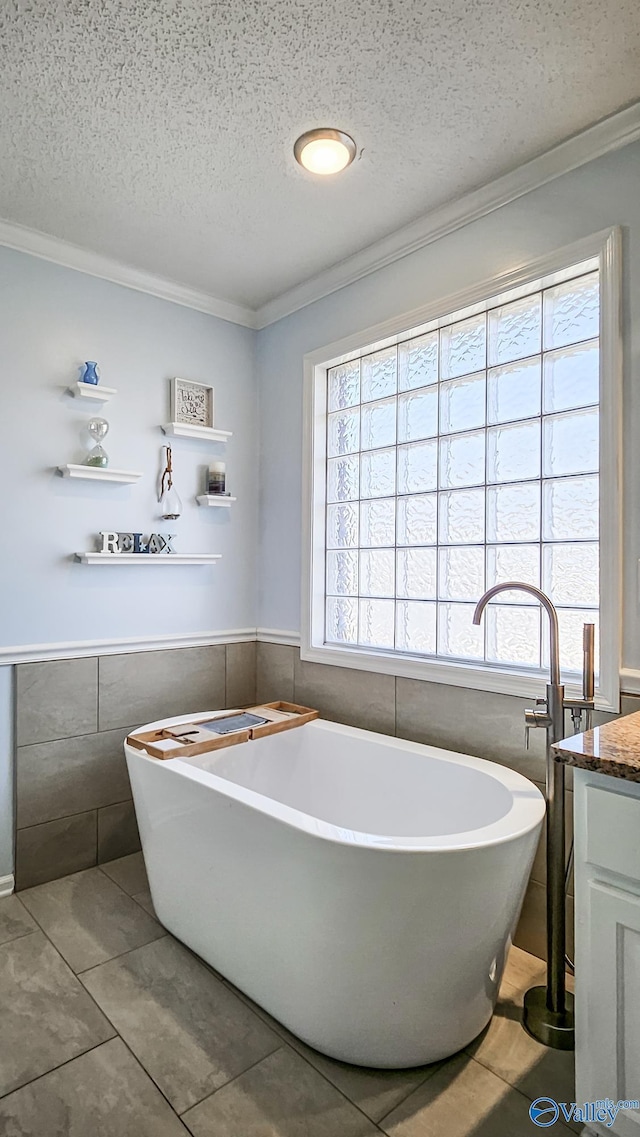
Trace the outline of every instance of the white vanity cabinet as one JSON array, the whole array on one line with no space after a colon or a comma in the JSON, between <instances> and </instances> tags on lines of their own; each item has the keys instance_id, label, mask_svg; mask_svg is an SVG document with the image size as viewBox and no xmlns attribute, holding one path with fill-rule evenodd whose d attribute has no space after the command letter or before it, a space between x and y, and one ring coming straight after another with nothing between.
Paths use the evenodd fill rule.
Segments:
<instances>
[{"instance_id":1,"label":"white vanity cabinet","mask_svg":"<svg viewBox=\"0 0 640 1137\"><path fill-rule=\"evenodd\" d=\"M574 770L575 807L575 876L576 924L575 947L576 984L576 1104L601 1100L640 1100L640 783L583 769ZM612 1127L591 1123L589 1132L627 1137L640 1137L640 1110L620 1110Z\"/></svg>"}]
</instances>

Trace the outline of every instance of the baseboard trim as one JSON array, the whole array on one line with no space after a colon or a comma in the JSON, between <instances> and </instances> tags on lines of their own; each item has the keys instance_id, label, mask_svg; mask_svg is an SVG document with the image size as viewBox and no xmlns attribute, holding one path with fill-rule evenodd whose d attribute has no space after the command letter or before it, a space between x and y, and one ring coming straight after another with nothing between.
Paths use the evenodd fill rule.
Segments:
<instances>
[{"instance_id":1,"label":"baseboard trim","mask_svg":"<svg viewBox=\"0 0 640 1137\"><path fill-rule=\"evenodd\" d=\"M296 647L300 647L300 633L292 631L281 631L276 629L258 628L256 632L256 638L258 642L262 642Z\"/></svg>"},{"instance_id":2,"label":"baseboard trim","mask_svg":"<svg viewBox=\"0 0 640 1137\"><path fill-rule=\"evenodd\" d=\"M134 653L138 652L217 645L221 644L256 641L256 628L245 628L195 634L181 634L151 637L132 637L128 638L26 645L0 648L0 666L31 662L39 662L62 659L90 657L101 655Z\"/></svg>"},{"instance_id":3,"label":"baseboard trim","mask_svg":"<svg viewBox=\"0 0 640 1137\"><path fill-rule=\"evenodd\" d=\"M15 888L15 881L13 873L0 877L0 898L8 896L14 892Z\"/></svg>"},{"instance_id":4,"label":"baseboard trim","mask_svg":"<svg viewBox=\"0 0 640 1137\"><path fill-rule=\"evenodd\" d=\"M636 695L640 695L640 670L623 668L620 673L620 684L621 694Z\"/></svg>"}]
</instances>

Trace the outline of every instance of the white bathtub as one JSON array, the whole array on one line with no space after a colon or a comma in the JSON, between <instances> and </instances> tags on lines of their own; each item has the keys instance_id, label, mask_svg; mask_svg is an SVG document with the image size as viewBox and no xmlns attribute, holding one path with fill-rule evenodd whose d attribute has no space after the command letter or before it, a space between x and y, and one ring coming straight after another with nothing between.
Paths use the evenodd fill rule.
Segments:
<instances>
[{"instance_id":1,"label":"white bathtub","mask_svg":"<svg viewBox=\"0 0 640 1137\"><path fill-rule=\"evenodd\" d=\"M406 1067L440 1060L468 1044L490 1020L544 816L544 798L532 783L506 767L458 754L319 720L302 727L190 760L157 761L130 747L125 748L152 897L160 921L176 936L310 1046L345 1062L378 1067Z\"/></svg>"}]
</instances>

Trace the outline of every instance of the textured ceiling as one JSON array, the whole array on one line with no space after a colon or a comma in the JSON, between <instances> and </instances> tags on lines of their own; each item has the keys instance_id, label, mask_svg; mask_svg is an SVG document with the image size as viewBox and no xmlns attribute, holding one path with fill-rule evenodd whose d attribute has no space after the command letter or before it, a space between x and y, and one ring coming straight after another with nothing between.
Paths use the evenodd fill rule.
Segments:
<instances>
[{"instance_id":1,"label":"textured ceiling","mask_svg":"<svg viewBox=\"0 0 640 1137\"><path fill-rule=\"evenodd\" d=\"M640 96L640 4L633 0L179 0L0 0L0 216L229 300L255 307L437 206L505 172ZM360 158L336 180L316 180L295 166L291 151L297 135L320 124L350 131L363 151Z\"/></svg>"}]
</instances>

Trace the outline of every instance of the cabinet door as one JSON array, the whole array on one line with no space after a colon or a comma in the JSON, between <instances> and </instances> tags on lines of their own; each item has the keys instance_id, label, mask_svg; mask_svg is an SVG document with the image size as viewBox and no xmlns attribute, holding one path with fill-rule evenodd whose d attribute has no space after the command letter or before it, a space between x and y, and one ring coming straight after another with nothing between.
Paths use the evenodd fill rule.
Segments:
<instances>
[{"instance_id":1,"label":"cabinet door","mask_svg":"<svg viewBox=\"0 0 640 1137\"><path fill-rule=\"evenodd\" d=\"M640 896L592 880L588 884L588 949L583 959L584 973L576 977L578 997L587 1013L582 1018L583 1030L577 1053L577 1099L579 1104L588 1099L640 1100ZM622 1137L640 1137L640 1110L620 1111L613 1128L607 1131Z\"/></svg>"}]
</instances>

